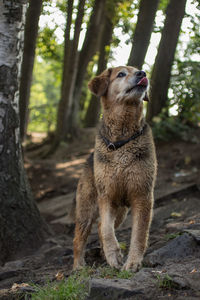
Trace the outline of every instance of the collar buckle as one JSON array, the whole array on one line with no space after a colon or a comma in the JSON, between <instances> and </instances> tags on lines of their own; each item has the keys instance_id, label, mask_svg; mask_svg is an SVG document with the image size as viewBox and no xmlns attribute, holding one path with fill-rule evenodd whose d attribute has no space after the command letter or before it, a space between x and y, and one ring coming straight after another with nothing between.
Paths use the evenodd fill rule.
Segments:
<instances>
[{"instance_id":1,"label":"collar buckle","mask_svg":"<svg viewBox=\"0 0 200 300\"><path fill-rule=\"evenodd\" d=\"M115 151L116 150L116 146L111 142L110 142L107 147L108 150L111 151Z\"/></svg>"}]
</instances>

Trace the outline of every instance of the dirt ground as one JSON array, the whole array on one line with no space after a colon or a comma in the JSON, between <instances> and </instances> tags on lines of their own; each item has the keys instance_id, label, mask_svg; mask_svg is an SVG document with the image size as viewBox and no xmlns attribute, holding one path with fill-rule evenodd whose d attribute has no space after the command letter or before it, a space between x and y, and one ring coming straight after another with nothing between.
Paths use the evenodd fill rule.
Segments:
<instances>
[{"instance_id":1,"label":"dirt ground","mask_svg":"<svg viewBox=\"0 0 200 300\"><path fill-rule=\"evenodd\" d=\"M196 131L196 143L175 140L168 142L157 142L156 146L158 162L158 173L155 191L155 201L154 218L152 223L149 246L145 258L143 267L130 282L129 290L136 293L139 289L137 297L125 296L116 294L113 299L200 299L200 185L200 131ZM63 272L66 276L71 273L73 257L72 247L73 231L74 227L68 214L74 197L77 183L83 164L89 153L93 150L95 129L84 129L79 139L70 145L63 144L51 158L43 159L42 157L48 147L35 147L43 137L35 134L32 138L32 144L27 147L25 153L25 165L32 190L41 213L52 228L54 233L37 252L30 256L7 263L0 268L0 299L16 299L12 288L14 283L20 284L26 282L32 282L42 284L48 279L55 280L56 272ZM94 263L105 264L104 260L100 255L98 239L96 227L94 227L87 246L86 256L88 264L93 265ZM119 241L129 244L130 234L130 218L129 216L117 234ZM162 278L169 274L174 284L172 290L154 283L158 278ZM109 294L101 294L105 287L99 288L100 296L96 295L91 288L91 295L89 299L111 299ZM98 290L94 282L94 291ZM119 283L123 285L123 280ZM116 290L120 290L118 285Z\"/></svg>"}]
</instances>

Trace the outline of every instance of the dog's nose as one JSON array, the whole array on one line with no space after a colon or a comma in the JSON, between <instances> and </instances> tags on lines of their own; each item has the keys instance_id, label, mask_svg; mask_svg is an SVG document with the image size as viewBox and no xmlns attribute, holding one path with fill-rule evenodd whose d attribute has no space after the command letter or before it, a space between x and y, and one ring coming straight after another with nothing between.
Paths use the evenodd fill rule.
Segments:
<instances>
[{"instance_id":1,"label":"dog's nose","mask_svg":"<svg viewBox=\"0 0 200 300\"><path fill-rule=\"evenodd\" d=\"M141 71L138 71L135 73L136 77L141 78L146 77L146 73L144 71L140 70Z\"/></svg>"}]
</instances>

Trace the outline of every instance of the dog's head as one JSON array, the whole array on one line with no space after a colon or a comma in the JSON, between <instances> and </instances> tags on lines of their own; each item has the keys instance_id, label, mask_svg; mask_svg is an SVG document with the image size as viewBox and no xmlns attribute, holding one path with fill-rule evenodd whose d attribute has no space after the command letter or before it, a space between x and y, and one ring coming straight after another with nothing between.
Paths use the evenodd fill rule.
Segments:
<instances>
[{"instance_id":1,"label":"dog's head","mask_svg":"<svg viewBox=\"0 0 200 300\"><path fill-rule=\"evenodd\" d=\"M140 71L133 67L127 66L120 66L122 67L110 68L106 70L98 76L94 77L89 83L89 88L94 95L101 97L103 100L120 103L119 102L131 104L132 103L143 101L143 100L148 101L148 93L147 95L148 87L148 80L144 71Z\"/></svg>"}]
</instances>

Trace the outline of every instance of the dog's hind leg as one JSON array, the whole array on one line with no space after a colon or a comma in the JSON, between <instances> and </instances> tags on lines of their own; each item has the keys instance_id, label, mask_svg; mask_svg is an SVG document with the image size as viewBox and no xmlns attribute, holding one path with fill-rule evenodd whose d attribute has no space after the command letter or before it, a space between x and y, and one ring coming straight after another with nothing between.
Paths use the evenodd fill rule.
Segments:
<instances>
[{"instance_id":1,"label":"dog's hind leg","mask_svg":"<svg viewBox=\"0 0 200 300\"><path fill-rule=\"evenodd\" d=\"M74 248L74 262L73 269L78 269L84 265L84 257L87 240L89 233L90 233L93 222L97 216L97 202L96 200L97 196L92 175L89 169L83 173L78 185L76 200L76 223L75 227Z\"/></svg>"},{"instance_id":2,"label":"dog's hind leg","mask_svg":"<svg viewBox=\"0 0 200 300\"><path fill-rule=\"evenodd\" d=\"M85 248L88 236L91 230L92 223L90 219L88 223L88 221L84 222L76 222L75 232L74 245L74 260L73 269L78 269L85 265L84 256Z\"/></svg>"}]
</instances>

